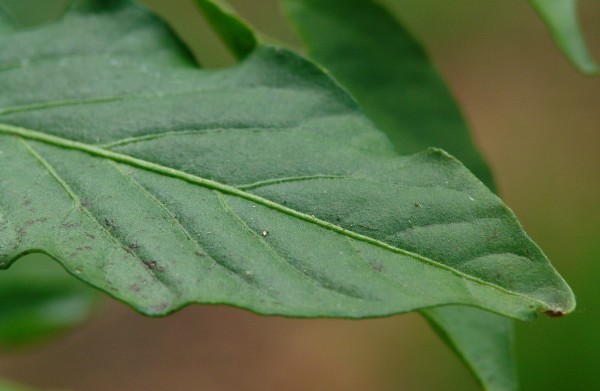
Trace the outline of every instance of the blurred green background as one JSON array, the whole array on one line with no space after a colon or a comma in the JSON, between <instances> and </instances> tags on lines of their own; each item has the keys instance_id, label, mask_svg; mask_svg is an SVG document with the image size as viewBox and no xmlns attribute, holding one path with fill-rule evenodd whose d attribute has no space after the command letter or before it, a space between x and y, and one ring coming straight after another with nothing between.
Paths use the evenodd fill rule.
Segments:
<instances>
[{"instance_id":1,"label":"blurred green background","mask_svg":"<svg viewBox=\"0 0 600 391\"><path fill-rule=\"evenodd\" d=\"M517 330L517 351L522 390L600 390L600 248L600 79L580 76L554 46L543 24L524 0L482 1L476 0L384 0L425 45L460 102L477 141L492 166L503 197L574 290L578 298L578 311L563 319L544 318L531 323L519 323ZM473 378L419 316L412 314L383 319L358 321L268 318L226 307L192 306L166 319L150 319L141 317L122 304L111 302L99 315L74 332L46 345L0 353L0 376L42 388L88 390L478 390ZM204 67L221 67L233 62L187 0L147 0L143 1L166 15L196 52ZM300 42L285 23L277 0L231 0L233 6L263 32L296 48ZM579 2L579 11L592 53L600 61L600 1L586 0Z\"/></svg>"}]
</instances>

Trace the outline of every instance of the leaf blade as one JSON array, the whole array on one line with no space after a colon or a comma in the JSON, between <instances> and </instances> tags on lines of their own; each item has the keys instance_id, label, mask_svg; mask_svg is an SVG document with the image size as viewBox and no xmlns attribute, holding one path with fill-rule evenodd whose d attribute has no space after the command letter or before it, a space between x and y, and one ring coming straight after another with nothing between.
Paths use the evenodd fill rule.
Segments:
<instances>
[{"instance_id":1,"label":"leaf blade","mask_svg":"<svg viewBox=\"0 0 600 391\"><path fill-rule=\"evenodd\" d=\"M587 75L596 75L599 71L598 65L589 52L584 39L578 19L576 7L576 0L557 1L551 0L529 0L532 6L546 24L550 31L554 40L561 51L580 72Z\"/></svg>"},{"instance_id":2,"label":"leaf blade","mask_svg":"<svg viewBox=\"0 0 600 391\"><path fill-rule=\"evenodd\" d=\"M111 254L120 259L133 258L140 263L136 269L128 269L131 274L130 280L140 279L143 285L149 285L145 288L139 286L130 288L127 293L131 294L131 301L137 300L139 303L142 298L137 295L141 289L144 289L144 294L149 296L142 306L138 307L140 311L151 314L162 314L170 312L186 304L189 301L177 301L176 293L160 279L156 279L155 269L162 266L156 264L158 261L151 260L165 258L165 254L153 253L146 261L137 256L133 257L127 257L130 253L129 248L139 246L149 246L149 240L143 245L143 240L130 241L129 245L125 242L118 241L109 246L109 240L113 240L116 236L114 234L106 233L107 229L103 228L96 231L93 230L92 226L96 226L105 225L110 231L113 225L121 225L126 222L118 219L119 214L126 216L126 221L135 218L135 213L141 213L142 210L151 210L150 205L146 203L144 207L140 206L131 211L127 211L122 209L111 214L105 214L102 218L94 217L90 217L87 225L83 220L88 213L84 213L80 216L76 216L73 212L72 206L65 205L62 209L65 216L60 221L64 221L61 225L63 231L69 230L79 224L84 226L79 228L75 245L66 248L72 248L76 245L80 245L82 241L81 237L87 232L94 232L94 236L101 232L105 232L106 241L101 243L99 252L104 253L109 249ZM410 270L414 270L411 278L407 280L399 280L394 284L409 284L412 278L419 273L420 265L423 262L435 264L437 268L441 268L445 272L432 272L436 274L447 272L459 275L458 281L471 280L471 278L444 266L411 254L399 249L396 249L386 244L336 226L329 223L310 216L304 215L292 209L289 209L266 199L247 193L242 193L235 188L192 176L179 172L175 172L171 169L161 167L143 161L139 162L134 159L124 156L117 156L98 151L93 151L104 155L104 157L111 156L114 160L127 163L133 166L137 166L143 169L151 168L156 171L160 170L166 176L176 176L175 180L179 180L184 179L196 185L203 185L208 191L217 190L223 194L228 194L242 200L242 204L236 203L236 208L237 213L248 213L248 208L255 208L260 206L281 212L286 216L290 216L296 219L303 220L309 223L336 233L344 235L356 241L355 246L365 246L359 242L365 243L370 250L364 249L361 251L371 252L375 251L379 260L385 263L384 255L370 245L400 254L407 254L406 262L411 258L419 259L416 264L412 269L407 268L409 265L403 265L405 271ZM64 167L58 172L54 165L59 164L65 165L64 161L68 161L63 150L57 151L52 151L53 147L49 148L38 143L32 145L27 141L25 148L48 172L49 182L55 181L59 186L58 192L64 192L77 204L85 203L84 199L73 191L67 180L64 179ZM272 306L267 306L263 309L254 308L257 312L269 314L279 314L291 316L297 313L301 316L327 316L327 311L335 315L337 312L335 306L337 302L333 303L329 303L330 307L325 309L325 304L321 303L317 308L308 307L304 309L302 306L294 308L293 303L293 297L284 307L271 302ZM402 308L403 304L408 309L420 306L425 306L438 305L438 301L430 302L426 301L431 299L439 300L443 303L451 296L462 298L453 300L465 300L464 294L465 292L452 295L448 289L442 287L439 293L434 292L428 294L433 297L423 298L424 302L420 304L412 304L411 300L418 302L418 298L409 295L410 291L401 293L411 299L406 303L406 298L398 297L395 303L392 303L395 308ZM361 312L356 316L360 317L365 316L380 316L394 313L386 305L390 303L383 303L380 307L375 307L372 302L367 302L363 303L353 303L354 310L358 308ZM521 301L520 298L513 303L514 307L508 303L501 302L491 298L489 306L499 306L510 308L510 313L514 316L528 317L530 312L529 306L524 308L517 303ZM263 226L281 226L290 225L291 223L288 219L283 223L273 217L263 222ZM360 268L360 273L348 273L344 278L351 282L354 281L360 281L362 275L366 270ZM80 276L86 275L85 270L94 265L90 264L88 265L70 266L70 269L79 270ZM101 189L104 185L94 187L94 191L90 190L86 192L86 199L91 199L90 194L102 195ZM47 138L37 134L27 134L22 131L18 133L21 138L36 138L37 140ZM257 301L257 297L249 292L244 291L242 296L244 297L243 303L245 299L250 299L250 302ZM54 252L59 252L64 250L55 247L49 253L59 259L64 259L67 254L58 255ZM76 161L71 162L71 166L80 166L85 165L86 159L80 156ZM476 279L472 279L473 286L469 285L468 292L480 290L476 288L481 282ZM147 273L143 268L149 269L154 275L151 281L142 276ZM118 187L116 181L111 183L110 190L103 196L106 197ZM183 204L184 199L193 199L193 193L186 193L186 197L178 201ZM354 312L343 309L345 316L354 317ZM168 306L162 306L157 307L153 304L158 301L163 303L169 302ZM332 276L326 277L327 271L322 271L322 275L325 280L334 278ZM324 259L333 257L327 249L323 249L329 256L323 255ZM108 178L110 174L106 171L102 171L102 178ZM161 237L165 235L166 227L160 227ZM53 162L48 162L48 154L54 154ZM243 274L245 271L240 272L238 268L230 267L238 274ZM259 220L260 216L244 219L248 222L254 219ZM453 286L453 289L458 289L457 282L453 284L451 282L448 286ZM17 144L12 143L11 150L18 150ZM270 277L269 282L271 283L281 277ZM395 261L388 261L388 267L393 267ZM301 230L306 232L311 229L305 225ZM85 251L92 252L93 248L88 248L82 247ZM48 192L50 184L49 183L44 186L46 192ZM248 201L256 203L256 205L246 206ZM64 246L68 237L65 235L62 239ZM88 153L90 148L84 145L79 145L83 149L88 149ZM501 294L503 301L511 299ZM18 188L13 183L12 187L16 187L15 192L20 193ZM124 200L121 203L131 207L131 202L127 204ZM292 280L288 275L287 282L290 285ZM111 292L106 285L100 287ZM491 291L497 291L501 288L493 287ZM535 300L529 300L528 305L535 303ZM251 304L241 304L244 307L251 307ZM334 284L326 284L325 288L336 285ZM387 291L381 291L386 292L383 296L389 295L392 293ZM328 244L333 248L339 248L339 245L334 247L332 243ZM204 249L193 248L196 251L205 251ZM6 124L1 128L5 133L6 129ZM18 256L19 248L13 251ZM78 183L78 188L83 189L82 184ZM204 296L208 296L211 292L204 292ZM200 275L204 273L197 270L196 274ZM105 219L104 225L98 220ZM94 186L90 181L86 186ZM39 205L39 203L32 200L33 204ZM281 295L286 293L282 291L277 292ZM55 202L52 208L56 208L57 202ZM214 210L218 209L216 206L209 209ZM231 235L231 229L228 229L228 235ZM9 220L16 220L9 215ZM71 174L73 178L80 175ZM255 257L265 258L259 254ZM194 268L190 263L187 267ZM122 173L114 175L121 177ZM69 141L71 148L74 144ZM176 251L172 248L168 252ZM410 289L417 289L414 285ZM293 294L298 294L298 291L294 291ZM37 176L41 177L41 173L38 173ZM43 196L48 198L48 193ZM7 149L3 153L8 154ZM94 178L100 176L94 174ZM176 194L170 194L172 198ZM255 226L255 232L259 231ZM294 235L300 235L297 231ZM263 270L266 274L269 270ZM168 239L163 241L169 243ZM229 199L229 204L233 201ZM68 215L69 220L65 220ZM152 240L157 240L154 236ZM297 253L301 249L296 249ZM250 251L249 248L244 251ZM255 265L256 268L261 265ZM370 290L370 287L364 287ZM495 310L503 311L497 308ZM98 262L99 258L94 261ZM151 181L157 179L149 179ZM193 209L190 205L189 209ZM90 242L87 246L91 246ZM428 271L420 271L426 273ZM217 302L221 300L215 299ZM40 148L43 152L43 157ZM184 212L183 216L187 215ZM281 228L282 232L285 229ZM155 261L155 264L150 264ZM144 266L140 267L142 263ZM213 272L213 279L215 277ZM402 276L395 276L396 278ZM405 303L401 304L404 300ZM135 243L135 246L131 245Z\"/></svg>"},{"instance_id":3,"label":"leaf blade","mask_svg":"<svg viewBox=\"0 0 600 391\"><path fill-rule=\"evenodd\" d=\"M496 391L504 391L515 390L519 389L514 354L514 336L513 323L510 319L488 312L464 306L445 306L420 311L430 323L432 327L461 358L472 372L485 390Z\"/></svg>"},{"instance_id":4,"label":"leaf blade","mask_svg":"<svg viewBox=\"0 0 600 391\"><path fill-rule=\"evenodd\" d=\"M206 18L237 58L241 60L251 53L259 42L253 30L244 20L237 16L233 10L225 3L219 0L196 0L195 3Z\"/></svg>"},{"instance_id":5,"label":"leaf blade","mask_svg":"<svg viewBox=\"0 0 600 391\"><path fill-rule=\"evenodd\" d=\"M179 52L163 25L146 16L145 12L120 1L102 13L86 8L76 9L52 27L3 40L0 63L14 63L14 59L28 55L26 64L0 74L0 82L10 94L3 95L0 134L3 159L20 165L2 168L1 181L12 184L0 193L2 210L9 221L2 238L11 250L3 255L4 267L25 251L43 248L86 281L127 302L146 314L164 315L190 302L219 303L241 306L261 313L294 316L381 316L422 307L459 302L488 308L508 315L527 318L556 304L566 311L573 307L571 292L519 226L509 210L455 160L439 150L400 159L379 132L361 115L352 99L316 67L290 52L263 46L236 67L219 71L198 71L185 52ZM459 215L435 213L444 207L445 197L452 197L469 219L476 219L482 232L493 228L492 220L499 217L510 239L518 238L533 255L535 268L553 282L535 293L518 278L535 270L518 270L502 288L482 267L490 260L473 252L471 259L477 266L470 275L432 258L448 257L436 248L419 248L429 236L449 233L448 224L476 233ZM43 192L30 192L47 220L23 233L19 231L29 216L11 206L29 186L23 178L34 177ZM377 211L378 199L388 197L387 204L396 205L396 218L379 208L377 235L355 223L370 222L346 206L359 202ZM78 42L34 44L41 36L71 34L73 26L86 26L79 38L95 28L109 33L90 36L86 46ZM426 225L407 228L404 234L396 224L401 214L413 216ZM106 44L123 27L132 39ZM426 287L410 278L412 273L423 281L447 281ZM22 53L16 49L27 41L39 50ZM496 253L517 268L523 261ZM425 208L415 206L414 195L426 199ZM68 59L52 59L53 52L70 53ZM512 241L502 241L501 250L512 251ZM467 191L482 202L476 208L467 195ZM68 79L71 89L55 88ZM282 178L313 178L302 183ZM365 273L377 283L364 284ZM134 22L121 27L114 20ZM149 37L157 41L139 46ZM335 210L340 222L330 215ZM410 246L420 249L417 256ZM339 181L324 180L341 176Z\"/></svg>"}]
</instances>

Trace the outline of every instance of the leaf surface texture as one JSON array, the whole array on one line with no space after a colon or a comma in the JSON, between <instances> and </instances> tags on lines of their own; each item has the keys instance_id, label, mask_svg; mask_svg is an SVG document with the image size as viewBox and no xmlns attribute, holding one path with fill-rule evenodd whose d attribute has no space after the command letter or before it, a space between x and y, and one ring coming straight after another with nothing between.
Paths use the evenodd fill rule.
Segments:
<instances>
[{"instance_id":1,"label":"leaf surface texture","mask_svg":"<svg viewBox=\"0 0 600 391\"><path fill-rule=\"evenodd\" d=\"M316 66L288 51L261 45L236 67L215 71L200 71L169 30L143 9L122 0L107 3L81 2L58 22L35 30L16 32L6 20L0 22L0 184L0 257L5 267L26 252L41 251L60 261L71 273L149 315L163 315L192 302L235 305L267 315L348 317L381 316L444 304L468 304L518 318L530 318L540 311L570 312L574 305L573 295L536 245L528 238L509 209L454 158L436 148L403 158L357 107L356 103Z\"/></svg>"}]
</instances>

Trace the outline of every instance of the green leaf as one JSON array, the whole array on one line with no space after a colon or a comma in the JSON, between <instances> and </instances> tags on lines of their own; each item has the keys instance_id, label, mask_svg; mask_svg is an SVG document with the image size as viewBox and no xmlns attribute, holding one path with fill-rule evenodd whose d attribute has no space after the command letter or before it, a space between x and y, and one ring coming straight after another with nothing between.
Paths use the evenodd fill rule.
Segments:
<instances>
[{"instance_id":1,"label":"green leaf","mask_svg":"<svg viewBox=\"0 0 600 391\"><path fill-rule=\"evenodd\" d=\"M18 33L5 24L0 26L0 157L6 164L0 165L0 261L5 268L24 253L43 250L83 280L150 315L163 315L192 302L235 305L268 315L350 317L381 316L444 304L468 304L525 320L541 312L565 313L573 310L574 296L535 244L525 235L511 211L455 159L438 149L400 158L384 136L363 116L353 100L313 64L285 50L261 46L236 67L215 71L200 71L165 26L142 9L119 0L99 7L94 3L82 2L55 24L36 30Z\"/></svg>"},{"instance_id":2,"label":"green leaf","mask_svg":"<svg viewBox=\"0 0 600 391\"><path fill-rule=\"evenodd\" d=\"M218 0L195 0L195 2L213 28L221 37L224 42L238 59L243 59L253 51L257 44L257 38L252 30L247 23L236 15L232 9L223 2Z\"/></svg>"},{"instance_id":3,"label":"green leaf","mask_svg":"<svg viewBox=\"0 0 600 391\"><path fill-rule=\"evenodd\" d=\"M414 38L381 7L369 0L336 1L302 0L286 0L285 4L289 15L307 44L311 56L324 66L358 101L363 110L389 137L401 154L409 154L434 146L449 151L488 186L493 187L491 171L474 145L464 120L450 92L423 49Z\"/></svg>"},{"instance_id":4,"label":"green leaf","mask_svg":"<svg viewBox=\"0 0 600 391\"><path fill-rule=\"evenodd\" d=\"M369 113L379 127L387 130L400 152L415 152L424 146L442 146L465 161L468 168L477 173L482 181L493 189L493 180L489 169L471 141L468 130L452 97L421 46L385 9L368 0L336 1L286 0L290 16L308 45L310 54L328 69L357 99L363 110ZM487 390L516 390L517 382L511 344L512 322L497 315L465 307L453 306L449 308L434 308L423 312L434 328L457 353ZM404 140L418 140L408 144Z\"/></svg>"},{"instance_id":5,"label":"green leaf","mask_svg":"<svg viewBox=\"0 0 600 391\"><path fill-rule=\"evenodd\" d=\"M464 306L446 306L421 311L437 333L456 351L486 390L518 390L518 385L513 347L513 322L501 316L477 309Z\"/></svg>"},{"instance_id":6,"label":"green leaf","mask_svg":"<svg viewBox=\"0 0 600 391\"><path fill-rule=\"evenodd\" d=\"M598 65L591 56L587 48L579 25L576 6L576 0L530 0L531 4L547 25L556 43L564 54L580 72L590 75L597 74L599 70Z\"/></svg>"},{"instance_id":7,"label":"green leaf","mask_svg":"<svg viewBox=\"0 0 600 391\"><path fill-rule=\"evenodd\" d=\"M41 340L78 324L87 318L96 306L97 300L96 292L89 287L72 278L55 262L39 255L29 255L27 260L20 262L12 268L11 273L1 273L0 278L0 300L3 304L0 308L0 346L4 348L14 348L23 344Z\"/></svg>"}]
</instances>

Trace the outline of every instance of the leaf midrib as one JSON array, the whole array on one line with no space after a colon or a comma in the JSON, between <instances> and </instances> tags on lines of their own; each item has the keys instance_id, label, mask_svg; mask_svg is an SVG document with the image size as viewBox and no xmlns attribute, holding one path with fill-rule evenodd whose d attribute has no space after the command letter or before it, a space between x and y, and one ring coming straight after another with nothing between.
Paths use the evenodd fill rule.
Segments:
<instances>
[{"instance_id":1,"label":"leaf midrib","mask_svg":"<svg viewBox=\"0 0 600 391\"><path fill-rule=\"evenodd\" d=\"M537 304L543 309L550 308L547 304L539 300L472 276L446 265L412 252L392 246L386 243L352 231L261 197L228 185L144 160L68 139L47 134L39 131L7 124L0 122L0 134L6 134L41 142L58 147L82 152L121 163L130 165L148 171L172 177L197 185L251 201L277 211L332 231L350 238L370 244L398 254L405 255L443 270L447 271L472 282L498 290L508 295L515 296Z\"/></svg>"}]
</instances>

